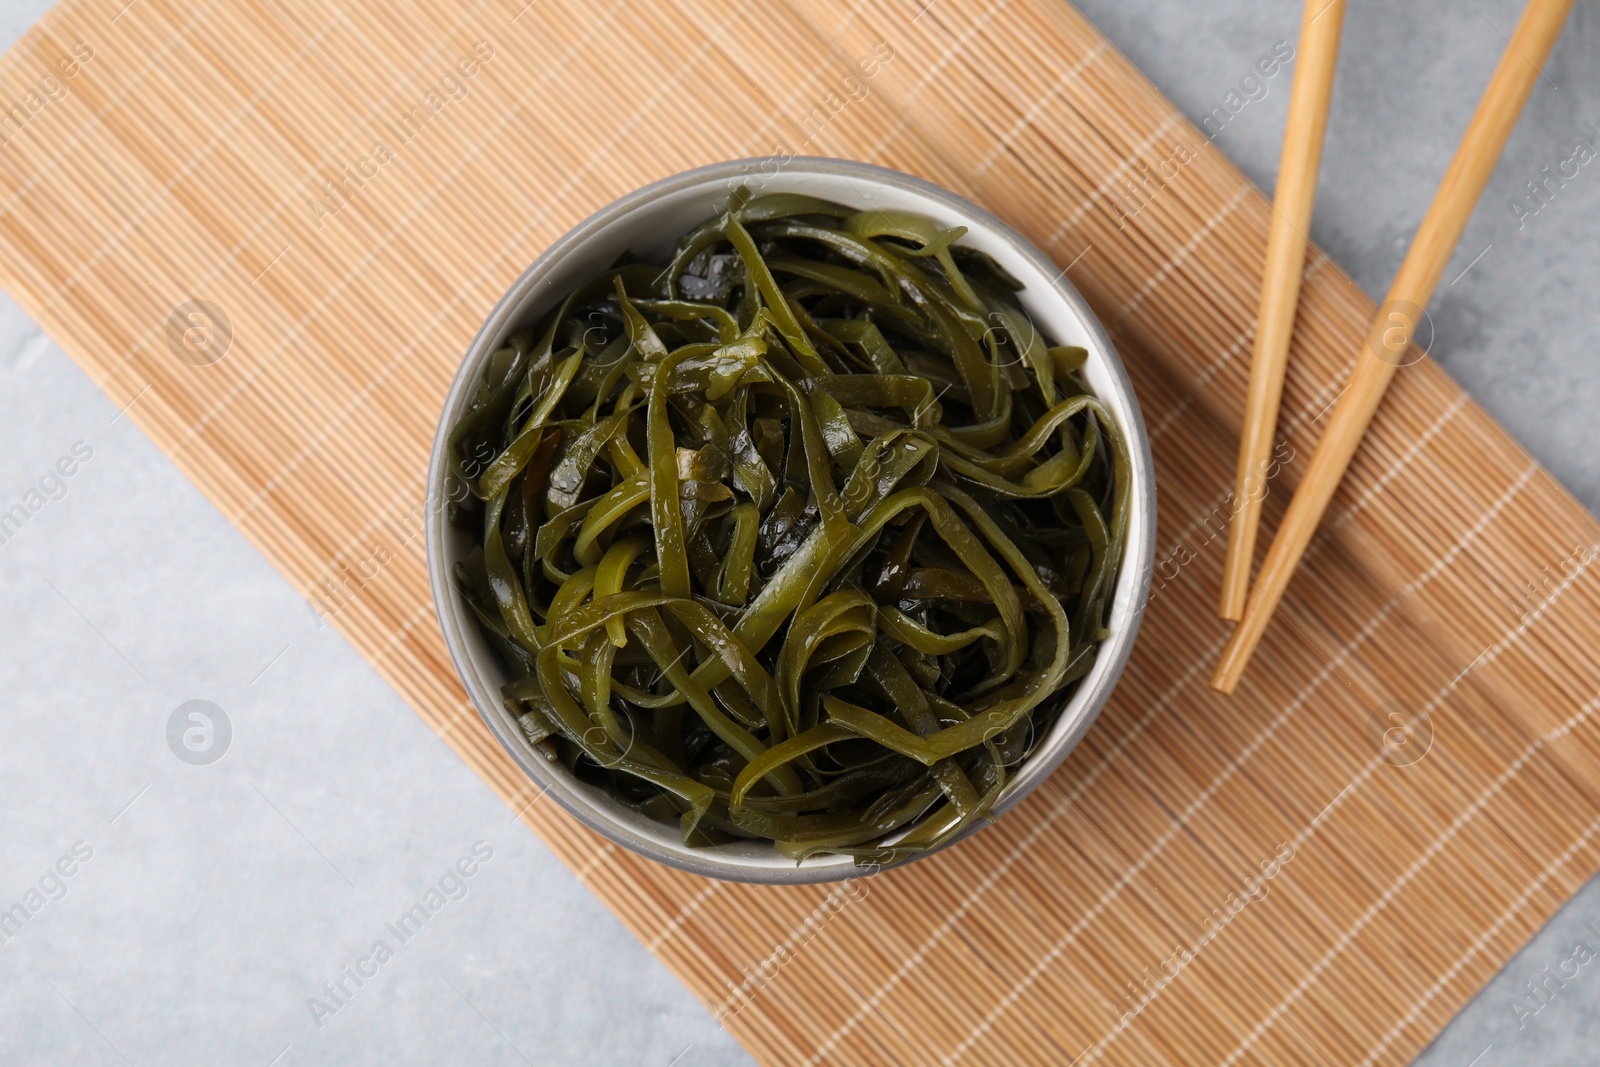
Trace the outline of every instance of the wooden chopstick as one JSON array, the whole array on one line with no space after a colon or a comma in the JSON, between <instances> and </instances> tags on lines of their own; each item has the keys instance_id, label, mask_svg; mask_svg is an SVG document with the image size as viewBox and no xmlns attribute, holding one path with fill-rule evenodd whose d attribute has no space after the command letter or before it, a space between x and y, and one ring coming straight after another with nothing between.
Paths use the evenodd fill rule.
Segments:
<instances>
[{"instance_id":1,"label":"wooden chopstick","mask_svg":"<svg viewBox=\"0 0 1600 1067\"><path fill-rule=\"evenodd\" d=\"M1357 355L1351 383L1338 402L1265 559L1241 621L1224 650L1210 685L1221 692L1233 693L1289 581L1404 356L1417 325L1571 9L1575 0L1530 0L1384 302L1378 310L1364 346Z\"/></svg>"},{"instance_id":2,"label":"wooden chopstick","mask_svg":"<svg viewBox=\"0 0 1600 1067\"><path fill-rule=\"evenodd\" d=\"M1265 475L1275 432L1291 334L1295 319L1342 28L1347 0L1306 0L1276 189L1255 335L1243 432L1241 438L1219 611L1221 618L1238 621L1244 612L1266 482Z\"/></svg>"}]
</instances>

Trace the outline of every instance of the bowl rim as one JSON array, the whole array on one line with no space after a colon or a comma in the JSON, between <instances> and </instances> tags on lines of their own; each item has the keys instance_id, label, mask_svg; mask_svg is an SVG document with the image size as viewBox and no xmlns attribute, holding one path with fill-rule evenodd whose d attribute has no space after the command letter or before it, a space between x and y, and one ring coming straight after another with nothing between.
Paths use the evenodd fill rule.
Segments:
<instances>
[{"instance_id":1,"label":"bowl rim","mask_svg":"<svg viewBox=\"0 0 1600 1067\"><path fill-rule=\"evenodd\" d=\"M964 839L1013 808L1065 761L1097 718L1122 676L1148 605L1155 546L1156 498L1149 434L1125 366L1102 323L1057 265L1016 229L982 207L933 182L874 164L826 157L774 156L736 159L693 168L644 185L597 210L549 245L505 291L471 341L445 398L433 442L425 485L425 548L435 613L458 678L478 713L503 750L541 791L534 801L547 795L586 827L631 852L689 873L730 881L765 884L809 884L874 874L874 865L858 865L845 856L817 857L796 865L756 866L709 849L693 853L670 850L612 817L576 790L589 789L560 767L538 757L519 732L509 737L498 696L485 684L461 631L464 617L445 553L447 450L448 436L467 391L476 387L490 344L513 322L533 287L574 248L666 194L774 175L824 174L918 194L979 222L1052 281L1050 296L1064 302L1086 329L1091 348L1101 360L1128 418L1121 427L1133 474L1130 529L1140 534L1127 545L1111 607L1113 631L1099 647L1095 671L1103 670L1094 689L1085 696L1081 685L1068 699L1085 701L1066 734L1024 762L997 802L990 818L949 841L896 866L918 861Z\"/></svg>"}]
</instances>

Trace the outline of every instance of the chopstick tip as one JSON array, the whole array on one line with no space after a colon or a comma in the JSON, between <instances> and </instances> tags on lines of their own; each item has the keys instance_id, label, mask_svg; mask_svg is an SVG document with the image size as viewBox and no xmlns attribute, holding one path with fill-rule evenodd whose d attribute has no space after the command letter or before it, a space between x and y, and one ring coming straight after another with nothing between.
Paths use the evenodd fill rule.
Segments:
<instances>
[{"instance_id":1,"label":"chopstick tip","mask_svg":"<svg viewBox=\"0 0 1600 1067\"><path fill-rule=\"evenodd\" d=\"M1237 676L1232 676L1220 665L1209 681L1209 687L1220 694L1231 696L1235 691L1239 680Z\"/></svg>"},{"instance_id":2,"label":"chopstick tip","mask_svg":"<svg viewBox=\"0 0 1600 1067\"><path fill-rule=\"evenodd\" d=\"M1246 638L1243 626L1236 627L1221 655L1209 683L1210 688L1225 695L1233 695L1241 679L1254 647Z\"/></svg>"}]
</instances>

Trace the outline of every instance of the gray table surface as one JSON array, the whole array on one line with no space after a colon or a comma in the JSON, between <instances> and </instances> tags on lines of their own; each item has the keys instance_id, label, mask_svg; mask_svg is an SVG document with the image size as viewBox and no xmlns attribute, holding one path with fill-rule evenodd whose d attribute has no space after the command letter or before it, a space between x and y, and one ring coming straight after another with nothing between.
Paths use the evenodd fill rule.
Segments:
<instances>
[{"instance_id":1,"label":"gray table surface","mask_svg":"<svg viewBox=\"0 0 1600 1067\"><path fill-rule=\"evenodd\" d=\"M0 699L9 725L0 765L0 910L43 883L51 899L0 947L0 1062L7 1064L638 1064L651 1067L747 1064L750 1058L362 661L31 320L0 295L0 506L20 500L74 444L93 455L0 552ZM1438 338L1432 354L1592 510L1600 506L1600 458L1590 422L1600 405L1600 322L1591 288L1600 280L1600 165L1588 165L1535 216L1511 207L1526 183L1600 137L1600 29L1593 0L1582 0L1431 307ZM1513 0L1352 1L1312 236L1372 295L1384 291L1519 12ZM1284 0L1085 0L1083 10L1194 120L1223 104L1258 57L1297 34L1300 5ZM1600 1021L1600 981L1588 967L1535 1016L1517 1018L1509 999L1583 940L1600 949L1600 888L1593 882L1470 1004L1418 1061L1431 1067L1594 1063L1590 1039ZM1272 188L1288 92L1285 75L1233 117L1215 142L1263 188ZM378 939L441 879L451 899L369 979L336 1004L323 990ZM200 699L222 708L233 731L225 756L207 767L183 763L168 748L168 721L183 702ZM15 0L0 9L0 44L15 40L48 4ZM474 848L493 854L466 879L447 875ZM1334 1062L1309 1048L1306 1063Z\"/></svg>"}]
</instances>

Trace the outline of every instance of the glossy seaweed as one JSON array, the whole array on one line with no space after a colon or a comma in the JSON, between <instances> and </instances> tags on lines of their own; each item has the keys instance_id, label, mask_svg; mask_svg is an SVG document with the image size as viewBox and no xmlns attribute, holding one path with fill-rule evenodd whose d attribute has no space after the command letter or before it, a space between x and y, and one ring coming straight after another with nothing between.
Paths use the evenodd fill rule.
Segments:
<instances>
[{"instance_id":1,"label":"glossy seaweed","mask_svg":"<svg viewBox=\"0 0 1600 1067\"><path fill-rule=\"evenodd\" d=\"M502 694L533 744L647 816L676 822L687 845L765 838L795 860L826 851L885 866L939 845L988 816L1009 778L1042 738L1101 641L1128 525L1130 472L1119 428L1078 377L1085 351L1047 343L1012 296L1020 286L987 256L954 243L965 233L908 213L853 210L792 193L754 197L740 189L722 214L683 237L665 267L625 260L571 292L552 314L493 354L466 414L452 430L449 452L471 494L451 515L476 541L456 570L457 584L512 677Z\"/></svg>"}]
</instances>

